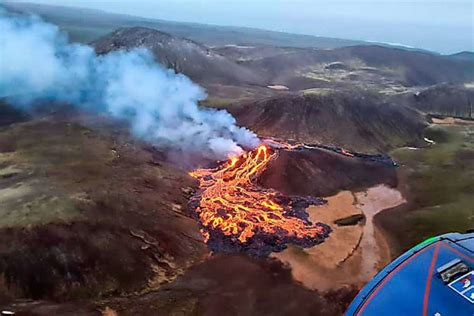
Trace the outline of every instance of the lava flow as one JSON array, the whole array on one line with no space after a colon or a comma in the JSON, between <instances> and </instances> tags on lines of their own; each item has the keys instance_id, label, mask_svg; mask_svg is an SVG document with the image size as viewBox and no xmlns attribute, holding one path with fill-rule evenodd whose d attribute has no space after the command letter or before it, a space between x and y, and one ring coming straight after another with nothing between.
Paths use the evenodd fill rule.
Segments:
<instances>
[{"instance_id":1,"label":"lava flow","mask_svg":"<svg viewBox=\"0 0 474 316\"><path fill-rule=\"evenodd\" d=\"M321 204L325 202L321 199L294 197L286 197L273 190L261 188L255 182L256 178L264 171L268 164L277 154L263 144L255 150L235 158L214 169L199 169L189 174L199 180L200 190L194 201L194 207L203 228L203 233L210 248L214 250L225 251L248 251L257 254L263 254L284 249L286 243L292 243L304 246L313 246L323 241L330 231L329 226L319 223L312 225L305 210L310 204Z\"/></svg>"}]
</instances>

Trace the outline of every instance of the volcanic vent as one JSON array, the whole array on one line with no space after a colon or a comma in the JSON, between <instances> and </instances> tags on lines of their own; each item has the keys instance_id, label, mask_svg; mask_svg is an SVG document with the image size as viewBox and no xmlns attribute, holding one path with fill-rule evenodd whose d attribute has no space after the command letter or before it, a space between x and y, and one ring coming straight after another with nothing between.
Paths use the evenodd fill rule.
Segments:
<instances>
[{"instance_id":1,"label":"volcanic vent","mask_svg":"<svg viewBox=\"0 0 474 316\"><path fill-rule=\"evenodd\" d=\"M281 251L290 243L306 247L310 247L320 243L328 236L331 230L329 226L321 223L311 223L305 210L310 205L324 204L325 200L309 197L287 197L274 190L262 188L256 184L256 178L266 169L269 162L277 156L278 152L262 144L256 149L234 158L213 169L198 169L189 174L199 180L200 190L192 200L190 204L202 225L202 232L209 247L212 251L229 252L245 252L255 256L265 256L274 251Z\"/></svg>"}]
</instances>

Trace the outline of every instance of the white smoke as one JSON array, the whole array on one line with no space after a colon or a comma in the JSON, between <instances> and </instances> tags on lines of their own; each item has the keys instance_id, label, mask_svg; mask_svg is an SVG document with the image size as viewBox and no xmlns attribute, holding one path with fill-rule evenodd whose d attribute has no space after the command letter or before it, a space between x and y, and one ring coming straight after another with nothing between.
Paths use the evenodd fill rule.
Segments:
<instances>
[{"instance_id":1,"label":"white smoke","mask_svg":"<svg viewBox=\"0 0 474 316\"><path fill-rule=\"evenodd\" d=\"M135 135L159 146L168 146L185 151L198 152L210 158L222 159L242 153L242 147L253 148L258 145L259 141L255 134L247 129L237 126L234 118L227 111L202 108L198 106L198 101L205 99L206 95L202 88L195 84L187 77L165 68L155 62L151 53L144 49L137 49L127 52L119 51L98 57L90 46L68 43L66 37L58 31L57 27L32 16L13 16L0 8L0 97L12 97L15 103L25 106L33 106L36 100L50 100L69 103L89 109L108 112L112 116L129 121Z\"/></svg>"}]
</instances>

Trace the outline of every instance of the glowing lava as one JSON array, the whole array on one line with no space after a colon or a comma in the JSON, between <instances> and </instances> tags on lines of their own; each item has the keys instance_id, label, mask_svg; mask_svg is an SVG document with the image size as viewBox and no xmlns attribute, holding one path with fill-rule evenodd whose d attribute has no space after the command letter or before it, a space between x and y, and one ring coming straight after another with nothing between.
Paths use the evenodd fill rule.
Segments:
<instances>
[{"instance_id":1,"label":"glowing lava","mask_svg":"<svg viewBox=\"0 0 474 316\"><path fill-rule=\"evenodd\" d=\"M255 183L255 179L264 171L268 164L277 154L263 144L255 150L230 160L219 167L214 169L199 169L189 174L198 179L200 184L199 203L195 209L203 227L203 233L207 242L215 232L226 236L235 243L243 244L252 242L259 236L271 236L273 242L289 242L298 243L298 241L313 245L322 241L330 231L329 227L321 223L311 224L307 219L307 215L292 204L299 204L289 198L282 198L282 195L275 191L258 187ZM306 205L303 209L313 203L305 201Z\"/></svg>"}]
</instances>

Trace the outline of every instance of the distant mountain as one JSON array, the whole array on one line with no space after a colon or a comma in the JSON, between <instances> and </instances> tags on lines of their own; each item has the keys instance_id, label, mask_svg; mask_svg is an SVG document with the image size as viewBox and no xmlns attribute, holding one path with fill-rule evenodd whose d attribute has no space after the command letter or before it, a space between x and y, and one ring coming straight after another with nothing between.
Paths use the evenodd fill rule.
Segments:
<instances>
[{"instance_id":1,"label":"distant mountain","mask_svg":"<svg viewBox=\"0 0 474 316\"><path fill-rule=\"evenodd\" d=\"M425 89L421 89L415 93L409 93L394 97L396 102L403 103L407 105L420 110L428 114L445 116L449 116L461 118L474 119L474 89L470 89L463 86L442 84L430 87Z\"/></svg>"},{"instance_id":2,"label":"distant mountain","mask_svg":"<svg viewBox=\"0 0 474 316\"><path fill-rule=\"evenodd\" d=\"M404 86L431 85L446 82L462 82L474 80L474 61L454 58L426 52L410 51L394 48L371 45L369 46L356 46L339 48L328 50L293 48L284 48L264 49L260 54L257 48L249 49L234 47L228 47L219 51L229 57L237 60L240 64L245 65L262 73L274 84L283 84L294 90L305 89L316 86L331 86L344 77L347 84L353 84L357 81L366 82L372 78L375 84L380 84L387 80ZM335 62L341 62L346 65L342 71L335 72L325 66Z\"/></svg>"},{"instance_id":3,"label":"distant mountain","mask_svg":"<svg viewBox=\"0 0 474 316\"><path fill-rule=\"evenodd\" d=\"M91 43L100 55L118 49L131 49L135 47L145 47L153 52L157 61L187 75L200 84L260 85L284 85L293 90L301 90L315 88L338 88L344 86L351 86L358 82L364 85L379 86L383 85L426 86L447 82L458 83L474 80L474 61L460 59L429 53L377 46L356 46L331 49L297 48L265 46L248 46L230 45L212 48L192 40L177 37L154 29L141 27L119 29ZM334 68L336 62L338 67Z\"/></svg>"},{"instance_id":4,"label":"distant mountain","mask_svg":"<svg viewBox=\"0 0 474 316\"><path fill-rule=\"evenodd\" d=\"M217 26L193 23L176 22L145 18L127 15L115 14L97 10L70 7L18 2L3 2L3 6L10 10L31 13L39 15L46 20L55 24L68 33L72 41L91 42L119 28L139 26L153 28L175 36L188 38L208 45L215 46L230 44L272 45L279 46L307 47L331 48L362 44L365 42L360 41L295 34L251 28L239 27Z\"/></svg>"},{"instance_id":5,"label":"distant mountain","mask_svg":"<svg viewBox=\"0 0 474 316\"><path fill-rule=\"evenodd\" d=\"M449 57L457 59L462 60L474 61L474 52L467 51L463 51L455 54L449 55Z\"/></svg>"},{"instance_id":6,"label":"distant mountain","mask_svg":"<svg viewBox=\"0 0 474 316\"><path fill-rule=\"evenodd\" d=\"M362 59L368 65L374 67L388 67L394 69L399 69L404 72L404 76L408 85L429 85L442 82L462 82L466 80L472 80L474 77L474 63L468 63L461 61L453 61L452 59L436 54L424 52L419 52L376 46L359 46L340 49L343 54L348 54L353 57Z\"/></svg>"},{"instance_id":7,"label":"distant mountain","mask_svg":"<svg viewBox=\"0 0 474 316\"><path fill-rule=\"evenodd\" d=\"M183 38L178 38L162 32L153 29L140 27L135 27L131 28L122 28L92 43L98 54L105 54L112 51L122 49L129 50L138 47L144 47L152 51L157 61L169 68L175 69L176 72L184 73L194 80L201 83L253 84L263 84L263 79L254 72L216 53L202 44Z\"/></svg>"},{"instance_id":8,"label":"distant mountain","mask_svg":"<svg viewBox=\"0 0 474 316\"><path fill-rule=\"evenodd\" d=\"M235 115L241 125L247 126L262 135L296 139L301 141L332 144L359 151L385 151L395 147L420 142L426 122L422 113L467 116L471 92L460 87L474 80L474 63L469 52L448 56L425 52L373 45L364 45L323 49L311 47L287 47L300 45L299 39L305 38L295 34L294 41L284 40L286 34L272 32L273 43L281 46L261 45L266 41L261 36L266 31L159 21L105 13L93 10L27 4L7 3L9 9L39 13L47 19L78 34L84 31L86 26L95 32L91 43L99 54L142 47L150 49L158 62L188 76L197 83L205 87L211 97L208 104L226 107ZM212 43L224 43L222 34L227 34L233 44L210 47ZM316 43L316 37L310 37L306 44ZM113 29L113 31L98 38L98 34ZM138 24L152 27L137 26L129 27ZM196 39L203 39L202 44Z\"/></svg>"}]
</instances>

